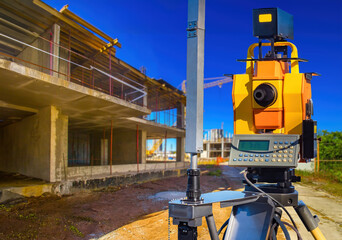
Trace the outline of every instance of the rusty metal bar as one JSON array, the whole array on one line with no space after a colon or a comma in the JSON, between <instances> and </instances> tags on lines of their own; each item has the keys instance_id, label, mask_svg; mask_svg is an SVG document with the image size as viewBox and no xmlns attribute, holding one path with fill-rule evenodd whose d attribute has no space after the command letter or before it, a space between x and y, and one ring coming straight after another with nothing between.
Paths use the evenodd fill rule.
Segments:
<instances>
[{"instance_id":1,"label":"rusty metal bar","mask_svg":"<svg viewBox=\"0 0 342 240\"><path fill-rule=\"evenodd\" d=\"M89 140L90 136L89 135L87 136L86 149L87 154L86 159L88 165L90 161L90 157L89 144Z\"/></svg>"},{"instance_id":2,"label":"rusty metal bar","mask_svg":"<svg viewBox=\"0 0 342 240\"><path fill-rule=\"evenodd\" d=\"M166 167L167 153L167 131L165 131L165 139L164 154L164 161L165 169L166 171Z\"/></svg>"},{"instance_id":3,"label":"rusty metal bar","mask_svg":"<svg viewBox=\"0 0 342 240\"><path fill-rule=\"evenodd\" d=\"M79 56L88 60L91 61L91 59L87 57L86 56L72 50L71 51L70 42L70 29L69 31L69 41L68 48L63 46L63 45L56 43L48 39L41 36L39 36L39 38L49 42L52 43L52 44L64 49Z\"/></svg>"},{"instance_id":4,"label":"rusty metal bar","mask_svg":"<svg viewBox=\"0 0 342 240\"><path fill-rule=\"evenodd\" d=\"M69 60L67 67L67 74L70 75L71 75L71 62L70 64L71 56L71 40L70 31L69 29L68 40L68 48L70 48L66 51L68 51L68 62ZM70 78L68 78L66 79L70 81ZM82 69L82 74L83 72L83 67ZM60 47L59 43L58 46ZM55 42L54 44L56 44ZM83 79L82 80L83 82Z\"/></svg>"},{"instance_id":5,"label":"rusty metal bar","mask_svg":"<svg viewBox=\"0 0 342 240\"><path fill-rule=\"evenodd\" d=\"M109 50L109 71L110 75L112 75L111 68L111 47ZM109 77L109 92L111 96L112 94L112 79L113 78Z\"/></svg>"},{"instance_id":6,"label":"rusty metal bar","mask_svg":"<svg viewBox=\"0 0 342 240\"><path fill-rule=\"evenodd\" d=\"M105 127L103 130L103 148L102 153L103 151L103 156L102 160L104 163L106 159L105 158Z\"/></svg>"},{"instance_id":7,"label":"rusty metal bar","mask_svg":"<svg viewBox=\"0 0 342 240\"><path fill-rule=\"evenodd\" d=\"M317 172L319 172L320 159L318 158L320 158L319 153L319 142L321 141L317 140Z\"/></svg>"},{"instance_id":8,"label":"rusty metal bar","mask_svg":"<svg viewBox=\"0 0 342 240\"><path fill-rule=\"evenodd\" d=\"M137 172L139 172L139 127L137 123L136 127L137 126L136 136L137 138L136 142L137 144L136 148L137 156Z\"/></svg>"},{"instance_id":9,"label":"rusty metal bar","mask_svg":"<svg viewBox=\"0 0 342 240\"><path fill-rule=\"evenodd\" d=\"M94 70L92 70L92 86L94 90ZM93 58L93 63L91 64L95 66L95 62Z\"/></svg>"},{"instance_id":10,"label":"rusty metal bar","mask_svg":"<svg viewBox=\"0 0 342 240\"><path fill-rule=\"evenodd\" d=\"M110 175L112 175L112 154L113 138L113 120L111 120L111 134L110 149Z\"/></svg>"}]
</instances>

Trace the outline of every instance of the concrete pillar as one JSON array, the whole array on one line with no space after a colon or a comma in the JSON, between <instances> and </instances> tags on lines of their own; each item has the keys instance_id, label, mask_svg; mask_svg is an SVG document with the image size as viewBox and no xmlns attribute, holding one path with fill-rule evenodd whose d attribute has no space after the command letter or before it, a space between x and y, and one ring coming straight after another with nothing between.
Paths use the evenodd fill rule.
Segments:
<instances>
[{"instance_id":1,"label":"concrete pillar","mask_svg":"<svg viewBox=\"0 0 342 240\"><path fill-rule=\"evenodd\" d=\"M54 182L58 181L67 180L68 153L68 116L62 114L60 110L56 109L56 107L52 106L51 107L51 151L54 155L50 156L54 161L54 167L51 167L50 176L50 182Z\"/></svg>"},{"instance_id":2,"label":"concrete pillar","mask_svg":"<svg viewBox=\"0 0 342 240\"><path fill-rule=\"evenodd\" d=\"M146 94L143 98L143 106L147 107L148 103L148 95ZM145 92L148 92L147 86L145 90L147 91Z\"/></svg>"},{"instance_id":3,"label":"concrete pillar","mask_svg":"<svg viewBox=\"0 0 342 240\"><path fill-rule=\"evenodd\" d=\"M52 182L63 180L66 177L68 144L68 117L61 114L60 111L53 106L49 106L39 110L37 114L24 118L22 121L12 124L0 129L0 170L10 172L17 172L24 175L42 179Z\"/></svg>"},{"instance_id":4,"label":"concrete pillar","mask_svg":"<svg viewBox=\"0 0 342 240\"><path fill-rule=\"evenodd\" d=\"M207 149L206 147L207 151L207 158L211 157L210 156L210 142L205 143L207 144Z\"/></svg>"},{"instance_id":5,"label":"concrete pillar","mask_svg":"<svg viewBox=\"0 0 342 240\"><path fill-rule=\"evenodd\" d=\"M60 26L56 24L53 24L52 29L52 39L54 43L59 44L60 42ZM52 72L52 75L56 77L58 77L59 65L59 58L57 57L53 57L53 65L51 66L54 71L56 71L57 72ZM54 55L59 56L59 46L54 44L52 47L53 49L53 51L52 51Z\"/></svg>"},{"instance_id":6,"label":"concrete pillar","mask_svg":"<svg viewBox=\"0 0 342 240\"><path fill-rule=\"evenodd\" d=\"M183 128L185 127L184 122L184 118L185 108L183 103L178 103L177 106L177 128Z\"/></svg>"},{"instance_id":7,"label":"concrete pillar","mask_svg":"<svg viewBox=\"0 0 342 240\"><path fill-rule=\"evenodd\" d=\"M184 162L185 152L185 138L183 137L177 137L177 147L176 158L177 162Z\"/></svg>"},{"instance_id":8,"label":"concrete pillar","mask_svg":"<svg viewBox=\"0 0 342 240\"><path fill-rule=\"evenodd\" d=\"M140 156L140 162L143 164L147 163L146 162L146 145L147 137L147 133L148 132L144 131L139 132L141 133L141 142L140 147L141 145Z\"/></svg>"}]
</instances>

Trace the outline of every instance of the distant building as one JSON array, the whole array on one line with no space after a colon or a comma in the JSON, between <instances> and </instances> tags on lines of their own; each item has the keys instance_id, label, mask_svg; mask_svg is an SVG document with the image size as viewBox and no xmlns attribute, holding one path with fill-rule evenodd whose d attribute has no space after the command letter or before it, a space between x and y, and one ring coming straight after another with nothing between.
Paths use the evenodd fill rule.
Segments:
<instances>
[{"instance_id":1,"label":"distant building","mask_svg":"<svg viewBox=\"0 0 342 240\"><path fill-rule=\"evenodd\" d=\"M217 157L228 158L230 153L231 144L232 138L229 134L224 135L224 133L223 129L210 129L205 132L203 142L203 152L202 152L200 157L203 159L216 159Z\"/></svg>"}]
</instances>

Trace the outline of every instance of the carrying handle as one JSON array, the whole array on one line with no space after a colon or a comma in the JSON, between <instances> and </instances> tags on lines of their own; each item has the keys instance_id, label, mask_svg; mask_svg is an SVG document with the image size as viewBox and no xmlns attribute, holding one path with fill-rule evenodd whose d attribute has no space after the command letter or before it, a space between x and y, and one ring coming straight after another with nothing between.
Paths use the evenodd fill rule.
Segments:
<instances>
[{"instance_id":1,"label":"carrying handle","mask_svg":"<svg viewBox=\"0 0 342 240\"><path fill-rule=\"evenodd\" d=\"M296 59L298 58L298 52L297 48L293 43L287 42L276 42L275 41L274 46L290 46L292 50L291 53L291 58ZM259 44L257 43L255 43L249 46L247 54L247 59L252 59L254 56L254 50ZM291 73L299 74L299 69L298 60L291 60ZM247 61L246 64L246 73L249 74L253 74L254 70L254 62L252 61ZM271 43L262 43L262 46L271 46Z\"/></svg>"}]
</instances>

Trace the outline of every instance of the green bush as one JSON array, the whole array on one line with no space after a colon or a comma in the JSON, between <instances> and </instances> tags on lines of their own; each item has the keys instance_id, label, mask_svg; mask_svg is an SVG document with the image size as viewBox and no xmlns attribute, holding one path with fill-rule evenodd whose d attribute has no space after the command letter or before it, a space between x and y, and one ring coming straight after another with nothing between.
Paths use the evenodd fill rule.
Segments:
<instances>
[{"instance_id":1,"label":"green bush","mask_svg":"<svg viewBox=\"0 0 342 240\"><path fill-rule=\"evenodd\" d=\"M338 162L331 160L332 161L328 161L320 162L319 176L320 175L323 177L331 179L336 181L342 183L342 162Z\"/></svg>"},{"instance_id":2,"label":"green bush","mask_svg":"<svg viewBox=\"0 0 342 240\"><path fill-rule=\"evenodd\" d=\"M317 136L321 138L321 140L319 144L319 149L320 159L329 160L342 160L342 132L337 131L335 132L329 132L325 130L320 130Z\"/></svg>"}]
</instances>

